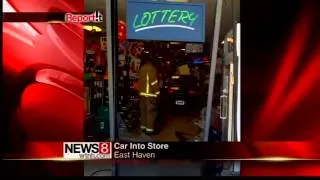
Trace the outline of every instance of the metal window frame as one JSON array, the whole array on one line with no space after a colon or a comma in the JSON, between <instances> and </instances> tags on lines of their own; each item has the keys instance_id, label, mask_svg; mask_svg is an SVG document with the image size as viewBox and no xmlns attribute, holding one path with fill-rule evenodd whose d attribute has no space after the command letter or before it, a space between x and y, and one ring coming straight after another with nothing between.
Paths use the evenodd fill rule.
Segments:
<instances>
[{"instance_id":1,"label":"metal window frame","mask_svg":"<svg viewBox=\"0 0 320 180\"><path fill-rule=\"evenodd\" d=\"M108 79L109 102L109 111L110 133L110 141L117 141L119 137L118 127L117 110L117 99L116 101L117 96L116 89L117 88L116 83L117 79L116 78L117 71L118 49L118 40L117 36L118 32L118 4L117 0L106 0L106 16L105 14L106 22L106 26L107 48L107 53ZM117 177L118 173L117 163L116 163L112 165L112 175Z\"/></svg>"},{"instance_id":2,"label":"metal window frame","mask_svg":"<svg viewBox=\"0 0 320 180\"><path fill-rule=\"evenodd\" d=\"M216 10L214 26L214 33L212 41L211 59L210 74L209 82L208 95L206 110L205 126L204 133L203 141L206 142L208 141L210 125L211 125L211 121L212 115L211 117L213 96L214 90L215 74L217 58L218 47L220 31L221 20L223 4L223 0L217 0L216 6Z\"/></svg>"}]
</instances>

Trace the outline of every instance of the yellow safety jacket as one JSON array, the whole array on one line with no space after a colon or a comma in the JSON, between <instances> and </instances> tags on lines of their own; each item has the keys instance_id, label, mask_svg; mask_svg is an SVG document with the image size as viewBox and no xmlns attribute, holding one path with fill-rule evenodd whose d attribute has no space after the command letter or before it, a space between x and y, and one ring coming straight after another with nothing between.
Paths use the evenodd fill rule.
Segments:
<instances>
[{"instance_id":1,"label":"yellow safety jacket","mask_svg":"<svg viewBox=\"0 0 320 180\"><path fill-rule=\"evenodd\" d=\"M148 97L156 97L160 94L157 75L156 69L153 65L149 64L145 64L140 70L139 75L139 92L141 96Z\"/></svg>"}]
</instances>

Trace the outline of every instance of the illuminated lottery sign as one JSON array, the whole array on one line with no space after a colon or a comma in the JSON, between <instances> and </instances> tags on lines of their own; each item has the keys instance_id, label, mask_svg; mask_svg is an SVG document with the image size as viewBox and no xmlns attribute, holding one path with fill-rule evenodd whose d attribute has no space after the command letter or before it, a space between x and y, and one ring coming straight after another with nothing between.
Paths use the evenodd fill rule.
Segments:
<instances>
[{"instance_id":1,"label":"illuminated lottery sign","mask_svg":"<svg viewBox=\"0 0 320 180\"><path fill-rule=\"evenodd\" d=\"M127 25L128 23L127 33L128 39L150 40L169 41L199 42L205 42L205 4L184 3L168 2L164 2L137 0L128 0L127 9Z\"/></svg>"}]
</instances>

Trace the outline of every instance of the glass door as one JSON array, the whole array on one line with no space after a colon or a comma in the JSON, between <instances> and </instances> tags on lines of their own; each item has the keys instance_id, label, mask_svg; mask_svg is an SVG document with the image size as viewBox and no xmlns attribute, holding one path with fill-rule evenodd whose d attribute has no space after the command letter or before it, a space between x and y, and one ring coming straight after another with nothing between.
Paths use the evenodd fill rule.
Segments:
<instances>
[{"instance_id":1,"label":"glass door","mask_svg":"<svg viewBox=\"0 0 320 180\"><path fill-rule=\"evenodd\" d=\"M109 106L110 117L113 121L115 129L110 129L113 135L113 140L132 141L171 141L175 142L184 141L222 141L222 137L211 132L220 132L219 117L219 101L220 93L217 89L221 88L223 80L217 80L217 72L218 54L220 47L220 41L233 26L233 16L229 20L225 14L233 14L233 4L235 0L225 1L219 0L215 1L207 0L189 0L179 1L179 3L202 3L206 7L205 20L205 37L203 42L176 41L127 38L129 25L127 11L128 1L124 0L118 0L117 7L113 3L107 18L111 19L107 28L107 41L111 38L110 51L108 51L108 63L109 67L108 73L113 75L109 81L109 102L113 102ZM138 161L130 161L131 164L117 164L116 169L116 175L123 176L131 176L140 175L151 176L173 175L177 176L182 175L198 176L203 175L203 162L178 162L174 164L161 161L154 163L142 164ZM228 78L226 85L228 89L226 93L226 119L230 120L228 111L232 111L232 105L235 101L230 96L230 88L235 91L229 80L236 72L222 71ZM142 110L142 106L152 110L149 114L154 114L153 122L146 126L142 123L143 115L147 110ZM141 77L141 71L149 59L153 62L146 65L158 73L154 75ZM156 26L139 28L137 32L148 32L162 26ZM215 162L209 165L209 172L219 171L219 165ZM142 97L141 94L151 94L157 97L151 103L150 98ZM234 132L230 129L233 123L226 123L229 134ZM158 88L153 92L147 90L155 84ZM159 0L159 2L174 3L173 1ZM141 82L149 82L147 86L141 86ZM168 32L175 26L166 26ZM157 37L166 35L158 33ZM150 2L146 0L142 2Z\"/></svg>"},{"instance_id":2,"label":"glass door","mask_svg":"<svg viewBox=\"0 0 320 180\"><path fill-rule=\"evenodd\" d=\"M85 37L85 45L86 49L85 54L85 82L86 90L85 94L86 100L86 119L85 123L86 131L86 141L93 142L101 142L116 141L116 130L117 130L115 118L115 103L114 96L115 98L114 83L114 66L116 50L113 48L116 47L117 40L113 35L118 33L114 26L114 21L118 19L114 15L113 17L115 6L115 1L99 0L91 1L93 0L85 0L85 12L93 12L98 11L103 14L103 22L99 23L93 23L84 25ZM116 171L115 165L107 161L86 161L84 164L84 176L113 176L116 174L115 169Z\"/></svg>"},{"instance_id":3,"label":"glass door","mask_svg":"<svg viewBox=\"0 0 320 180\"><path fill-rule=\"evenodd\" d=\"M240 69L240 57L239 53L240 47L240 41L239 37L240 33L240 28L239 24L235 24L233 29L231 29L225 37L222 43L223 45L223 66L222 71L223 71L221 92L220 101L222 111L220 117L222 124L222 140L228 142L240 142L240 109ZM240 174L240 162L229 162L224 164L224 168L226 169L226 174Z\"/></svg>"}]
</instances>

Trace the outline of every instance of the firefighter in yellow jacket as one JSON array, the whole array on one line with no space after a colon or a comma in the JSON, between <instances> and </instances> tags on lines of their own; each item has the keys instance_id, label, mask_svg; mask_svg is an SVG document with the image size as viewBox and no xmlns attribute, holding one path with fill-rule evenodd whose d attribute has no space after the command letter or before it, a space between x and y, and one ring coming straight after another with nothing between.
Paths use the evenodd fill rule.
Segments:
<instances>
[{"instance_id":1,"label":"firefighter in yellow jacket","mask_svg":"<svg viewBox=\"0 0 320 180\"><path fill-rule=\"evenodd\" d=\"M141 68L139 74L139 83L140 105L140 111L141 119L140 124L141 129L145 131L147 133L153 133L154 131L154 122L156 118L157 114L157 97L158 97L160 93L158 79L157 75L156 68L152 63L151 58L152 57L148 55L144 55L142 61L144 61L144 65Z\"/></svg>"}]
</instances>

